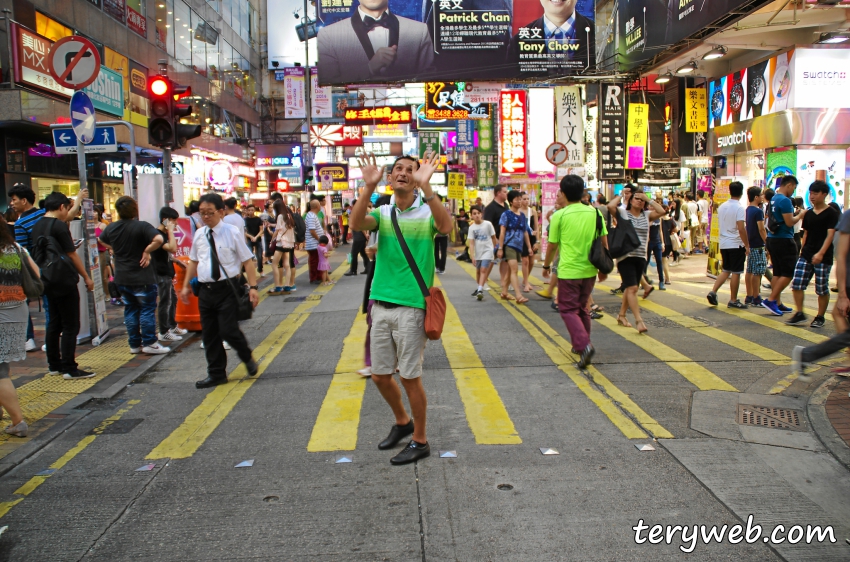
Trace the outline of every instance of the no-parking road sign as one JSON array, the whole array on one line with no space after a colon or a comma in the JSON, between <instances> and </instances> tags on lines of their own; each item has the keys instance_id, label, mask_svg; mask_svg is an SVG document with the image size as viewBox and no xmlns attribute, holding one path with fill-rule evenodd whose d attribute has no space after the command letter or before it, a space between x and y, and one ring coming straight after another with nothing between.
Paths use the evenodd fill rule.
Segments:
<instances>
[{"instance_id":1,"label":"no-parking road sign","mask_svg":"<svg viewBox=\"0 0 850 562\"><path fill-rule=\"evenodd\" d=\"M51 75L61 86L77 90L83 89L95 81L99 73L101 62L99 53L93 42L78 36L69 36L61 39L52 45L48 57L48 69Z\"/></svg>"}]
</instances>

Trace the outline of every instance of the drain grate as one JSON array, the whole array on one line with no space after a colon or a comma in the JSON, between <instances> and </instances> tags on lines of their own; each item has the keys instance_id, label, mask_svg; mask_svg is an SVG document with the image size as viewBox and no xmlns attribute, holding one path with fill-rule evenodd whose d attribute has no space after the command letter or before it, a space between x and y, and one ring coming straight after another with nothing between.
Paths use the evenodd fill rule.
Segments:
<instances>
[{"instance_id":1,"label":"drain grate","mask_svg":"<svg viewBox=\"0 0 850 562\"><path fill-rule=\"evenodd\" d=\"M91 435L96 435L125 434L131 431L143 421L143 419L120 419L115 421L105 422L92 429L88 434Z\"/></svg>"},{"instance_id":2,"label":"drain grate","mask_svg":"<svg viewBox=\"0 0 850 562\"><path fill-rule=\"evenodd\" d=\"M82 410L83 409L95 411L108 411L113 410L127 401L126 399L103 399L93 398L74 409Z\"/></svg>"},{"instance_id":3,"label":"drain grate","mask_svg":"<svg viewBox=\"0 0 850 562\"><path fill-rule=\"evenodd\" d=\"M745 425L796 431L807 431L802 425L802 413L798 410L752 405L739 404L737 423L741 425Z\"/></svg>"}]
</instances>

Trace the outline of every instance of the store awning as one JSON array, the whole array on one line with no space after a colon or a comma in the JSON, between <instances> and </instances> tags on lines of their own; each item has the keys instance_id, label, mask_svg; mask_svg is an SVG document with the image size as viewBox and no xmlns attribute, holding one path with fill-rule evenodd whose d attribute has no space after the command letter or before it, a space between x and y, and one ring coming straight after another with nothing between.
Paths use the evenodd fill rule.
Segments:
<instances>
[{"instance_id":1,"label":"store awning","mask_svg":"<svg viewBox=\"0 0 850 562\"><path fill-rule=\"evenodd\" d=\"M0 121L0 131L34 142L38 142L48 144L52 144L53 140L51 130L47 125L21 120L13 121Z\"/></svg>"}]
</instances>

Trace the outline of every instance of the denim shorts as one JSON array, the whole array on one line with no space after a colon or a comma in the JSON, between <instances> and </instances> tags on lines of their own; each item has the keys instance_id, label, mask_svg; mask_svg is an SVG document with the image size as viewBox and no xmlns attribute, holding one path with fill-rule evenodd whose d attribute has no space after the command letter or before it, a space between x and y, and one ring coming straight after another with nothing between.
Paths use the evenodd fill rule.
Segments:
<instances>
[{"instance_id":1,"label":"denim shorts","mask_svg":"<svg viewBox=\"0 0 850 562\"><path fill-rule=\"evenodd\" d=\"M477 269L479 270L488 268L493 262L492 260L477 260Z\"/></svg>"}]
</instances>

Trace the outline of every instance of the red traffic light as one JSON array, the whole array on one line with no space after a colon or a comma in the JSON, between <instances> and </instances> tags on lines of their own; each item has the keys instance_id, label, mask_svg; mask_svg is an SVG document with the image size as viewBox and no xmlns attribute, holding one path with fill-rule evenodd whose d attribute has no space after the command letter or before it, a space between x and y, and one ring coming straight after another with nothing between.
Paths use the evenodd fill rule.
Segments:
<instances>
[{"instance_id":1,"label":"red traffic light","mask_svg":"<svg viewBox=\"0 0 850 562\"><path fill-rule=\"evenodd\" d=\"M163 96L168 94L170 88L170 84L168 80L164 78L160 77L155 77L149 84L149 89L152 94L156 96Z\"/></svg>"}]
</instances>

